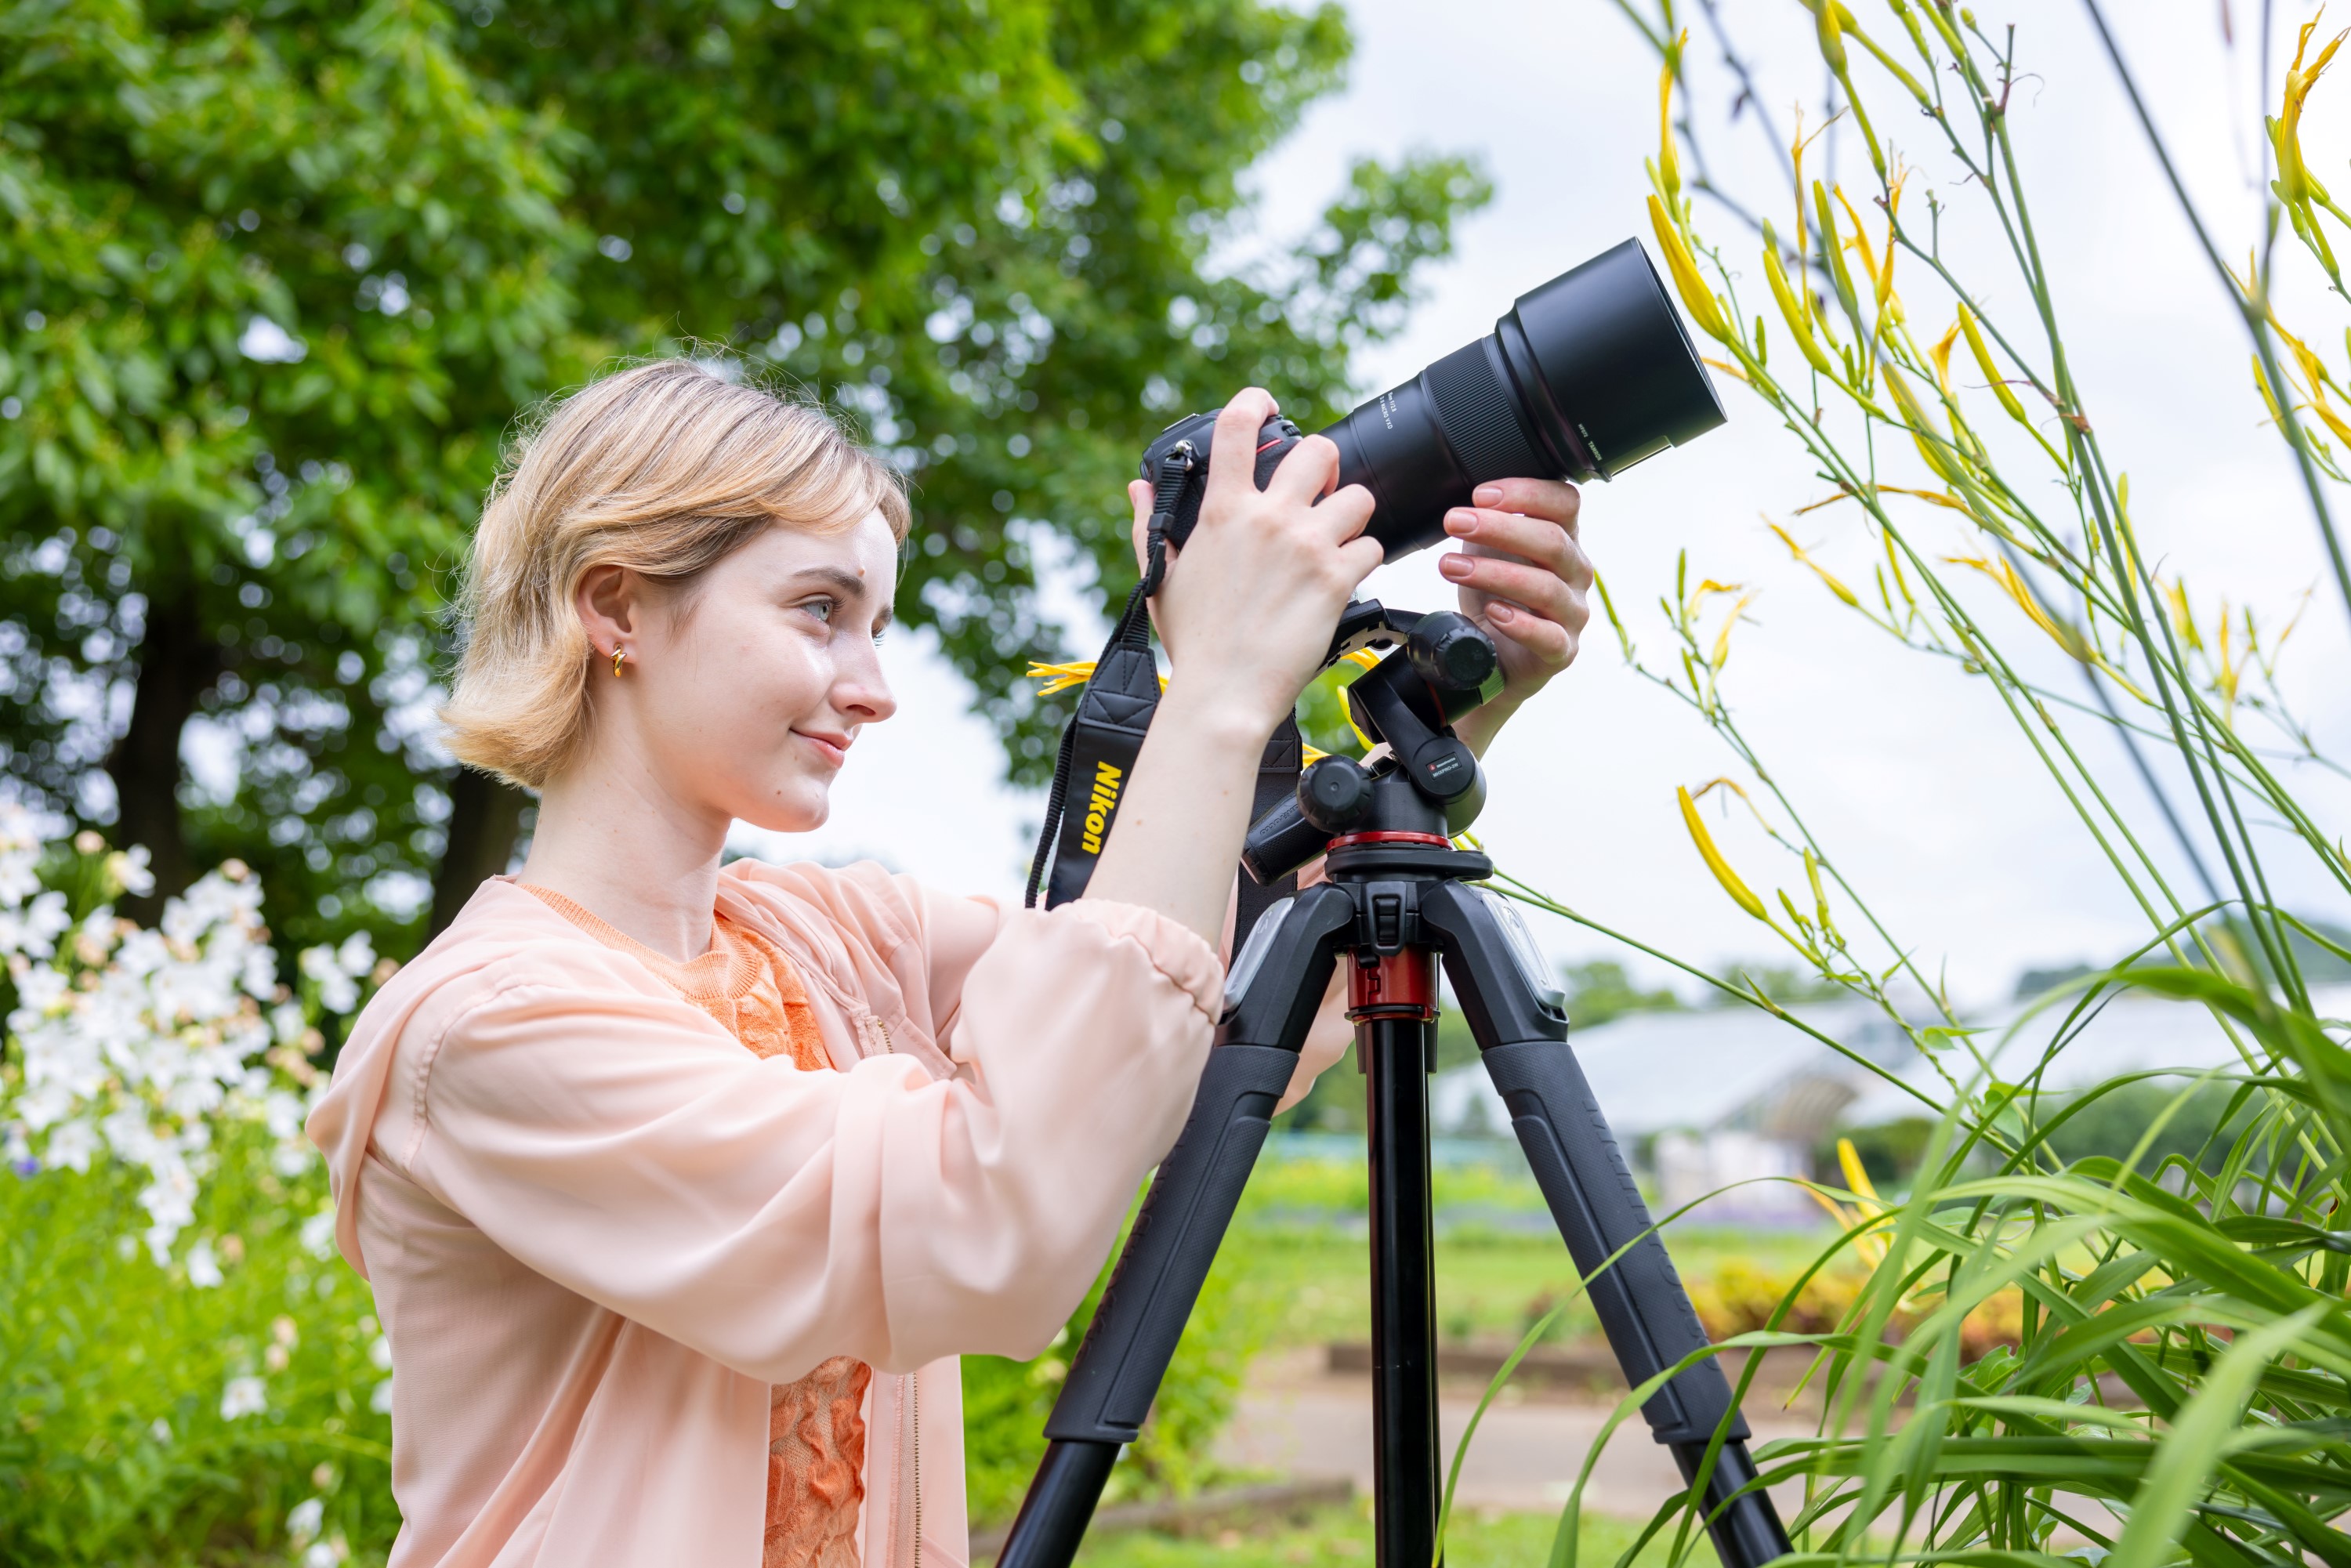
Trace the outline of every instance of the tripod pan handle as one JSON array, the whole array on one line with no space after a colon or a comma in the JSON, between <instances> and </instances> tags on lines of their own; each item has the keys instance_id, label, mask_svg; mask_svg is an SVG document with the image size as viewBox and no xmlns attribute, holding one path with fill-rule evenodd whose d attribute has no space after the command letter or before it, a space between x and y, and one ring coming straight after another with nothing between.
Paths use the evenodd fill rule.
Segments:
<instances>
[{"instance_id":1,"label":"tripod pan handle","mask_svg":"<svg viewBox=\"0 0 2351 1568\"><path fill-rule=\"evenodd\" d=\"M1228 1044L1214 1048L1183 1133L1156 1174L1044 1430L1055 1441L1120 1444L1136 1439L1267 1135L1271 1113L1299 1063L1295 1051L1263 1045Z\"/></svg>"}]
</instances>

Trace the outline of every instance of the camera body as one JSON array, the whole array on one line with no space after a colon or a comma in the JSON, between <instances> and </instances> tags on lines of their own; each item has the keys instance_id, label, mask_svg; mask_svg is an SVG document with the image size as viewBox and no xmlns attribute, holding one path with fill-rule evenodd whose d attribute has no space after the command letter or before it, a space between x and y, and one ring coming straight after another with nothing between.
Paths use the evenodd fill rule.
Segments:
<instances>
[{"instance_id":1,"label":"camera body","mask_svg":"<svg viewBox=\"0 0 2351 1568\"><path fill-rule=\"evenodd\" d=\"M1191 413L1169 424L1146 450L1140 465L1143 477L1156 484L1173 462L1182 467L1184 476L1169 507L1165 532L1168 542L1180 549L1196 523L1202 501L1217 416L1213 413ZM1264 490L1284 456L1303 437L1298 426L1279 414L1264 423L1259 432L1254 482Z\"/></svg>"}]
</instances>

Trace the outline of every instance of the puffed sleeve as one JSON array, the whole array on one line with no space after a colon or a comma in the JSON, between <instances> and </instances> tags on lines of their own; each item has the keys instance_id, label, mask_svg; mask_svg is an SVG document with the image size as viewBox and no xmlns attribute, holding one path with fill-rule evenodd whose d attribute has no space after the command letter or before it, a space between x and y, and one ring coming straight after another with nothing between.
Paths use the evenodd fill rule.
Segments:
<instances>
[{"instance_id":1,"label":"puffed sleeve","mask_svg":"<svg viewBox=\"0 0 2351 1568\"><path fill-rule=\"evenodd\" d=\"M1084 899L1054 912L1008 912L962 973L956 1052L969 1071L937 1081L907 1060L877 1056L844 1072L800 1072L783 1059L757 1060L692 1007L613 981L606 988L527 969L495 977L416 1050L417 1117L402 1162L409 1175L523 1262L580 1293L751 1376L788 1383L834 1354L903 1371L954 1353L1034 1355L1065 1320L1099 1270L1140 1179L1174 1143L1209 1047L1221 971L1196 935L1136 906Z\"/></svg>"}]
</instances>

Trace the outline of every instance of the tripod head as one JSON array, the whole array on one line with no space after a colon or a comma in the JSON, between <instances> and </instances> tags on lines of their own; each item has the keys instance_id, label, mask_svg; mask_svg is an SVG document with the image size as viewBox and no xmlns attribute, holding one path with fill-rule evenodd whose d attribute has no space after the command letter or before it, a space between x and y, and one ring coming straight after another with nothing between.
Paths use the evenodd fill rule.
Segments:
<instances>
[{"instance_id":1,"label":"tripod head","mask_svg":"<svg viewBox=\"0 0 2351 1568\"><path fill-rule=\"evenodd\" d=\"M1351 603L1334 632L1325 667L1351 653L1374 647L1392 650L1346 689L1348 706L1358 729L1388 750L1368 766L1343 756L1324 756L1301 773L1293 799L1278 803L1254 823L1244 843L1242 863L1259 884L1267 886L1304 865L1341 836L1390 831L1449 838L1468 827L1485 801L1484 778L1476 758L1452 729L1455 721L1499 692L1502 681L1497 649L1486 633L1467 617L1453 612L1421 612L1390 609L1374 600Z\"/></svg>"}]
</instances>

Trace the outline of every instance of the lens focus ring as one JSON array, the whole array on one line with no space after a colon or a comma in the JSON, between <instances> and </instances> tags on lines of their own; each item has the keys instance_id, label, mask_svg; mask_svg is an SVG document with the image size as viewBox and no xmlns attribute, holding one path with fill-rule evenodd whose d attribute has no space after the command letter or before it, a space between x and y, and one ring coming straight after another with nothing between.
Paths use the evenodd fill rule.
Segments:
<instances>
[{"instance_id":1,"label":"lens focus ring","mask_svg":"<svg viewBox=\"0 0 2351 1568\"><path fill-rule=\"evenodd\" d=\"M1511 391L1492 360L1490 338L1473 342L1427 366L1423 380L1443 434L1473 485L1496 478L1551 476L1554 466L1539 458L1521 428Z\"/></svg>"}]
</instances>

